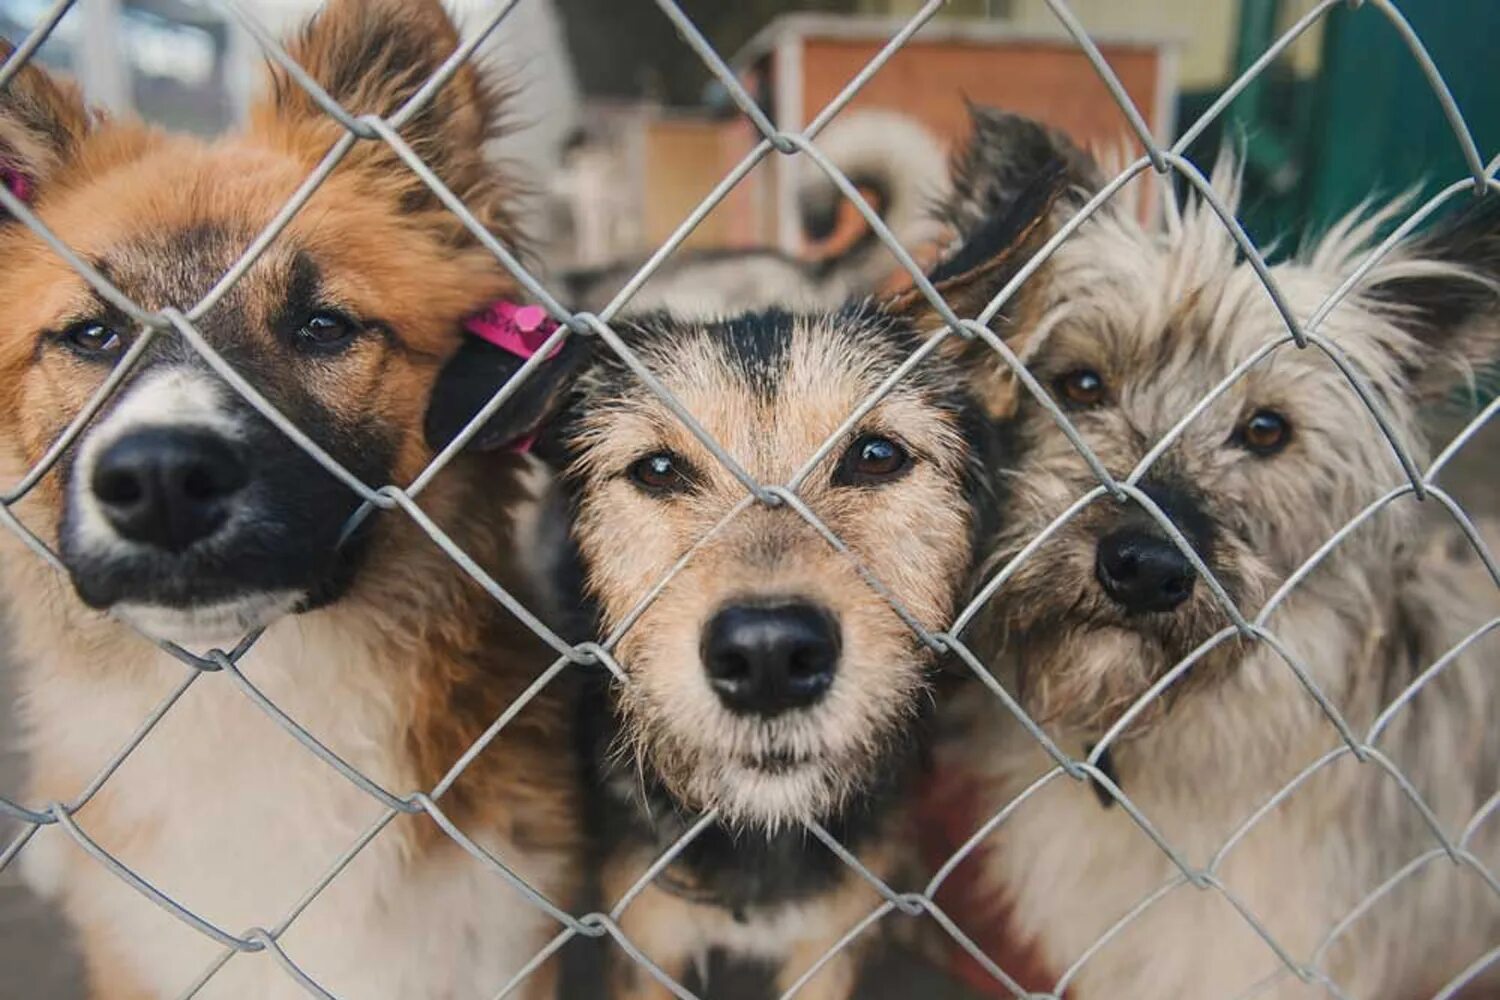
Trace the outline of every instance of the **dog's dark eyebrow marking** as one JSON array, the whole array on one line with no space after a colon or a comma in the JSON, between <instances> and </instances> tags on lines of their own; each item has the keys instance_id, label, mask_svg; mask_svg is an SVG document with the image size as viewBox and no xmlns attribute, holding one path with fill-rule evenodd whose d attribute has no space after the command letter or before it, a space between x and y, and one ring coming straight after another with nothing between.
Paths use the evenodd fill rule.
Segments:
<instances>
[{"instance_id":1,"label":"dog's dark eyebrow marking","mask_svg":"<svg viewBox=\"0 0 1500 1000\"><path fill-rule=\"evenodd\" d=\"M321 283L321 274L316 264L304 253L298 251L293 258L281 304L276 310L271 326L278 336L290 338L311 313L323 305L320 295Z\"/></svg>"},{"instance_id":2,"label":"dog's dark eyebrow marking","mask_svg":"<svg viewBox=\"0 0 1500 1000\"><path fill-rule=\"evenodd\" d=\"M323 293L322 272L312 258L304 252L299 251L293 256L282 300L271 321L272 328L278 337L291 338L312 313L336 307ZM403 344L392 328L377 317L359 315L351 317L359 322L363 328L380 336L393 346L399 347Z\"/></svg>"}]
</instances>

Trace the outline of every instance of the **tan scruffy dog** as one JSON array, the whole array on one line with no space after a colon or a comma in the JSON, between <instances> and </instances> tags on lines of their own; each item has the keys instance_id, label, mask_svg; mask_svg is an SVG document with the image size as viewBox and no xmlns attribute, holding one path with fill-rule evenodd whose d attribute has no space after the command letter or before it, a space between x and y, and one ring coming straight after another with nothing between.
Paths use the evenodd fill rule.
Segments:
<instances>
[{"instance_id":1,"label":"tan scruffy dog","mask_svg":"<svg viewBox=\"0 0 1500 1000\"><path fill-rule=\"evenodd\" d=\"M1140 489L1170 520L1229 598L1276 639L1240 638L1208 580L1143 506L1102 495L1067 519L998 587L977 634L997 676L1067 755L1093 754L1106 782L1074 781L985 691L946 759L986 783L986 817L1019 800L986 844L983 895L1006 941L1034 952L1075 998L1160 998L1267 996L1411 997L1431 994L1500 943L1500 820L1492 816L1500 767L1500 640L1491 629L1500 610L1495 565L1454 527L1439 499L1398 498L1366 519L1361 512L1407 480L1384 434L1328 354L1282 343L1204 406L1139 479ZM1111 205L1083 225L1022 289L1004 334L1113 477L1124 477L1240 364L1288 333L1269 295L1211 208L1195 200L1175 226L1150 229ZM1316 327L1359 374L1420 468L1430 459L1417 414L1500 351L1500 229L1493 191L1481 205L1384 257ZM1016 394L992 575L1100 482L1030 394ZM976 228L1036 178L1063 170L1076 192L1054 207L1054 227L1099 186L1098 169L1064 139L1025 119L986 111L960 173L959 227ZM1306 321L1367 255L1374 233L1404 211L1403 201L1343 221L1271 270L1293 313ZM1213 186L1232 208L1238 196L1234 168L1222 163ZM1287 661L1296 662L1348 731L1344 735ZM1142 828L1144 823L1173 848L1191 880ZM1356 518L1362 523L1324 555L1319 549Z\"/></svg>"},{"instance_id":2,"label":"tan scruffy dog","mask_svg":"<svg viewBox=\"0 0 1500 1000\"><path fill-rule=\"evenodd\" d=\"M398 511L379 514L339 545L360 499L258 413L174 332L160 333L80 436L12 512L62 559L60 574L4 532L4 587L12 605L32 777L24 802L73 802L190 669L127 625L198 652L265 630L237 667L247 682L354 768L396 795L429 790L555 657ZM358 143L277 240L197 324L210 346L304 433L368 485L409 484L520 362L463 334L465 320L514 288L494 258L383 143ZM299 86L278 71L243 132L209 143L90 112L72 87L27 66L0 91L0 169L44 224L140 306L189 308L221 279L344 133ZM226 672L201 674L73 819L81 831L156 889L230 935L276 926L387 808L290 737ZM279 945L304 972L339 996L405 999L492 995L558 931L555 921L421 814L395 818L294 922ZM9 485L34 466L142 334L18 220L0 212L0 466ZM523 711L440 801L449 819L557 903L566 906L580 869L569 713L550 689ZM175 918L81 850L57 824L43 827L18 856L31 885L58 899L81 935L95 998L177 997L224 948ZM390 114L413 96L458 45L458 33L435 0L336 0L289 43L292 55L350 114ZM500 110L478 73L462 68L401 131L405 139L501 240L513 239L510 186L480 155ZM460 456L419 497L424 508L478 562L509 587L514 515L529 499L520 458ZM198 996L271 998L307 995L269 952L233 956ZM521 987L526 997L549 996L552 974L544 969Z\"/></svg>"}]
</instances>

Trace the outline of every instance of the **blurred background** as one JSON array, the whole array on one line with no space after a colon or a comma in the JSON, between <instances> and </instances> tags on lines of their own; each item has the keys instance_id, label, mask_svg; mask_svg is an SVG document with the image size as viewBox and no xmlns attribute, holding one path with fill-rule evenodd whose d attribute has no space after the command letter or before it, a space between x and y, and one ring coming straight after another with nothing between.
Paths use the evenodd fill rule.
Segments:
<instances>
[{"instance_id":1,"label":"blurred background","mask_svg":"<svg viewBox=\"0 0 1500 1000\"><path fill-rule=\"evenodd\" d=\"M524 95L511 106L516 125L496 151L518 163L536 193L533 230L548 237L539 250L550 265L594 267L648 251L661 243L757 138L671 24L648 0L521 0L490 39L485 58ZM1244 145L1247 162L1246 224L1262 240L1327 221L1376 191L1392 192L1423 181L1432 189L1463 175L1462 159L1437 102L1390 23L1376 11L1341 3L1311 26L1189 151L1208 167L1226 136ZM851 106L893 110L918 121L945 148L965 133L961 98L996 104L1049 121L1094 145L1139 153L1099 81L1042 0L954 0L886 67ZM135 113L173 128L213 134L239 122L260 85L262 57L252 38L214 3L183 0L78 0L40 51L43 63L75 73L97 104ZM1316 6L1312 0L1073 0L1071 6L1110 60L1158 138L1172 140L1278 37ZM804 126L919 5L915 0L687 0L682 5L780 127ZM1478 0L1408 0L1400 5L1447 78L1481 151L1500 145L1500 104L1493 92L1491 40L1500 33L1500 4ZM773 156L696 230L691 241L700 246L776 245L791 253L803 249L792 190L796 160ZM317 0L242 0L273 33L282 34L316 9ZM17 41L48 14L54 0L0 0L0 34ZM470 27L480 22L495 0L451 0L450 5Z\"/></svg>"},{"instance_id":2,"label":"blurred background","mask_svg":"<svg viewBox=\"0 0 1500 1000\"><path fill-rule=\"evenodd\" d=\"M493 152L513 162L531 190L529 217L539 263L552 272L636 260L661 244L759 138L650 0L521 0L487 43L483 58L521 95L510 105L514 126ZM1338 4L1299 38L1187 152L1206 172L1225 141L1242 144L1247 165L1243 220L1257 244L1293 248L1302 232L1325 224L1366 198L1418 186L1430 193L1467 173L1438 102L1393 26L1371 5ZM942 14L886 65L848 110L900 115L934 163L965 136L964 99L1005 107L1055 124L1087 144L1134 158L1140 151L1092 68L1042 0L951 0ZM77 76L95 103L182 130L211 134L238 124L261 84L263 59L252 37L216 5L184 0L77 0L39 51L42 64ZM1069 0L1161 142L1174 140L1277 38L1316 7L1309 0ZM920 5L914 0L682 0L682 5L780 128L804 127ZM1500 100L1494 84L1494 39L1500 36L1500 3L1493 0L1404 0L1400 5L1442 71L1482 153L1500 150ZM756 168L688 238L693 247L771 246L805 257L817 250L799 215L796 193L805 162L773 155ZM81 982L61 924L23 890L9 870L0 878L0 996L70 1000L81 995ZM1474 513L1500 511L1492 485L1497 435L1492 427L1450 473L1471 486L1461 496ZM55 0L0 0L0 35L18 43L53 10ZM283 35L317 7L317 0L240 0L272 33ZM8 673L0 663L0 794L18 795L22 762L6 753ZM478 25L497 0L448 0L464 24ZM1476 405L1472 395L1452 414L1433 416L1451 432ZM15 832L0 819L0 839Z\"/></svg>"}]
</instances>

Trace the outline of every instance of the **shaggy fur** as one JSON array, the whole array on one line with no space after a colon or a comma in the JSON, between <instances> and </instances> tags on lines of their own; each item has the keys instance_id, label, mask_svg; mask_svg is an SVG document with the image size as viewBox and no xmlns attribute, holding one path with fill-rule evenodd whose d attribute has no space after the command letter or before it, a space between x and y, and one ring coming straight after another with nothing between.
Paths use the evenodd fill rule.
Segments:
<instances>
[{"instance_id":1,"label":"shaggy fur","mask_svg":"<svg viewBox=\"0 0 1500 1000\"><path fill-rule=\"evenodd\" d=\"M1070 997L1236 997L1283 967L1235 906L1254 916L1290 957L1352 998L1427 996L1497 942L1500 898L1478 869L1449 864L1418 809L1381 764L1342 754L1321 767L1220 856L1227 839L1302 771L1342 744L1336 730L1270 643L1221 641L1150 702L1112 742L1101 766L1190 867L1209 866L1227 894L1171 883L1180 873L1104 790L1058 776L1007 817L987 844L984 895L1009 921L997 933L1035 949L1056 976L1084 958ZM1266 292L1211 209L1193 200L1173 230L1144 230L1134 217L1108 207L1068 240L1027 287L1004 334L1114 476L1125 477L1164 434L1243 359L1286 331ZM1141 480L1141 487L1175 523L1239 607L1250 617L1328 538L1404 477L1387 442L1339 370L1320 350L1283 344L1202 411ZM975 638L1001 680L1067 753L1081 758L1179 662L1230 623L1202 579L1174 609L1129 613L1100 585L1100 539L1122 525L1164 534L1140 509L1104 497L1084 507L1025 560L992 599ZM1406 496L1360 526L1278 605L1265 624L1362 738L1385 708L1447 651L1500 612L1498 581L1443 514ZM1449 391L1459 374L1500 354L1500 217L1488 203L1385 257L1318 328L1362 374L1420 464L1429 458L1417 408ZM1393 716L1373 744L1410 782L1449 838L1461 838L1492 874L1500 852L1492 808L1500 753L1494 632L1471 644ZM1098 482L1043 409L1022 392L1008 426L1018 456L1003 473L1002 527L987 565L994 573ZM1054 224L1076 209L1098 173L1067 141L1017 117L983 111L953 216L972 233L1037 177L1063 170L1079 187L1055 207ZM987 815L1012 801L1055 763L983 693L949 759L988 782ZM1294 315L1307 318L1366 256L1375 235L1406 208L1403 201L1350 216L1272 269ZM1279 413L1291 431L1279 451L1252 448L1252 416ZM1364 913L1354 908L1389 876L1427 854L1427 863ZM1285 973L1262 996L1325 995ZM1239 190L1232 163L1217 168L1213 187L1233 207ZM1138 904L1145 907L1096 953L1085 952ZM1099 393L1069 392L1079 371L1097 375Z\"/></svg>"},{"instance_id":2,"label":"shaggy fur","mask_svg":"<svg viewBox=\"0 0 1500 1000\"><path fill-rule=\"evenodd\" d=\"M612 902L709 807L719 818L624 912L626 934L679 981L690 968L700 981L730 961L730 982L764 981L760 996L783 992L878 900L855 873L797 825L818 819L885 879L900 874L908 858L903 799L917 770L935 657L860 572L866 569L927 629L945 627L969 581L976 544L989 535L990 498L982 471L989 464L990 432L965 367L972 350L955 336L903 376L797 487L797 493L850 552L840 552L790 508L740 505L747 490L613 352L595 343L573 343L537 376L572 388L541 446L561 464L574 509L574 535L606 635L622 630L614 651L631 682L612 688L593 750L601 787L606 886ZM703 427L761 483L782 484L920 348L931 315L924 299L905 299L808 316L773 311L702 323L651 315L621 326L621 337ZM842 643L832 684L820 702L767 716L732 711L715 692L701 649L721 608L789 601L810 602L836 623ZM850 479L852 464L872 438L897 442L911 459L887 480ZM860 949L847 949L820 971L805 996L848 997ZM993 294L1010 272L987 266L944 282L955 299ZM662 987L622 957L612 976L615 996L657 996ZM639 480L639 464L650 457L669 457L679 476L664 493ZM502 436L537 419L522 407L495 415ZM1018 215L1011 234L1028 239L1035 228ZM749 980L746 962L766 975Z\"/></svg>"},{"instance_id":3,"label":"shaggy fur","mask_svg":"<svg viewBox=\"0 0 1500 1000\"><path fill-rule=\"evenodd\" d=\"M180 338L163 333L54 468L11 512L63 559L60 575L4 532L4 577L18 645L30 803L74 800L188 669L119 620L192 649L232 648L248 629L265 631L238 666L250 683L352 766L393 793L430 789L553 657L401 514L377 514L341 546L340 533L359 500L234 394ZM423 427L458 427L496 387L465 376L474 354L459 350L463 320L512 288L493 258L382 145L359 144L265 254L198 324L211 346L313 440L369 484L409 483L448 439ZM337 140L341 130L280 72L245 132L209 144L90 114L71 87L29 66L0 95L0 161L27 179L40 220L144 308L190 307L221 277ZM107 852L194 913L231 933L275 925L385 808L291 739L223 673L200 676L75 819ZM398 817L296 921L280 943L308 974L340 996L419 998L479 995L498 988L543 946L556 926L530 902L480 867L429 819ZM37 463L140 333L25 227L0 215L0 386L0 469L11 484ZM579 875L571 723L559 693L546 691L521 713L441 800L453 822L564 906ZM177 996L222 948L175 919L79 850L57 825L43 828L19 856L29 882L59 901L81 933L95 997ZM457 34L438 2L336 0L290 45L293 56L352 114L389 113L406 101L457 45ZM119 533L101 512L100 462L125 440L209 439L245 472L220 526L184 546L162 547ZM478 155L499 108L475 70L464 68L403 131L408 141L499 237L512 239L505 182ZM478 562L512 589L513 517L531 501L521 459L460 456L420 497L424 508ZM199 996L275 998L304 992L268 955L233 958ZM544 969L523 986L524 996L548 996L553 973ZM348 336L315 343L329 322Z\"/></svg>"}]
</instances>

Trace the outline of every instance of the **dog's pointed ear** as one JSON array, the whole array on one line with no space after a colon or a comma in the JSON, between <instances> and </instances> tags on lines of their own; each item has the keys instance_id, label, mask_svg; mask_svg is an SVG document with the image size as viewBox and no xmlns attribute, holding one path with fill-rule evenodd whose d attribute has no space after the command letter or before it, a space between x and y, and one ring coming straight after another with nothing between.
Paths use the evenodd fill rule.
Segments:
<instances>
[{"instance_id":1,"label":"dog's pointed ear","mask_svg":"<svg viewBox=\"0 0 1500 1000\"><path fill-rule=\"evenodd\" d=\"M467 446L479 450L521 446L535 438L553 444L545 431L563 411L576 381L589 364L593 349L593 339L571 334L551 357L542 362L486 421ZM437 375L423 425L427 442L434 452L446 447L517 373L527 359L470 334ZM539 448L540 457L556 462L555 448Z\"/></svg>"},{"instance_id":2,"label":"dog's pointed ear","mask_svg":"<svg viewBox=\"0 0 1500 1000\"><path fill-rule=\"evenodd\" d=\"M952 194L940 213L959 235L962 246L974 254L984 254L985 242L980 239L986 227L993 228L1007 218L1026 214L1029 202L1045 196L1061 211L1074 210L1103 185L1103 175L1096 161L1061 131L1024 116L970 103L967 107L971 124L970 140L951 159ZM965 269L961 260L950 258L954 273Z\"/></svg>"},{"instance_id":3,"label":"dog's pointed ear","mask_svg":"<svg viewBox=\"0 0 1500 1000\"><path fill-rule=\"evenodd\" d=\"M51 180L66 167L91 130L93 119L79 91L70 83L54 78L35 64L22 67L0 91L0 182L24 201L42 194ZM0 65L10 59L15 48L8 42L0 38ZM10 217L0 209L0 225Z\"/></svg>"},{"instance_id":4,"label":"dog's pointed ear","mask_svg":"<svg viewBox=\"0 0 1500 1000\"><path fill-rule=\"evenodd\" d=\"M392 116L423 88L460 44L459 31L439 0L331 0L286 46L289 56L350 115ZM485 159L484 147L500 130L503 96L471 60L466 61L397 133L489 229L510 230L504 205L510 200L495 165ZM280 136L311 159L321 159L341 128L291 74L273 64L269 94L252 111L252 128L261 134ZM347 155L345 166L370 166L382 190L394 188L405 208L441 208L436 196L381 142L361 142ZM456 219L454 236L462 240Z\"/></svg>"},{"instance_id":5,"label":"dog's pointed ear","mask_svg":"<svg viewBox=\"0 0 1500 1000\"><path fill-rule=\"evenodd\" d=\"M1415 351L1404 352L1403 363L1412 393L1420 402L1440 399L1462 383L1473 380L1478 370L1500 363L1500 194L1489 190L1478 203L1469 205L1422 236L1389 267L1378 267L1366 292L1392 311L1397 323L1415 340Z\"/></svg>"},{"instance_id":6,"label":"dog's pointed ear","mask_svg":"<svg viewBox=\"0 0 1500 1000\"><path fill-rule=\"evenodd\" d=\"M943 214L959 234L958 244L927 277L959 319L975 319L1037 253L1098 183L1096 164L1061 133L1017 115L971 105L974 134L967 146L953 159L954 195ZM988 345L951 336L942 349L955 353L975 371L975 388L990 415L999 419L1013 411L1016 398L1015 380L1005 363ZM1026 331L1032 328L1046 278L1045 265L1019 288L989 325L1015 350L1020 351ZM931 331L943 325L942 315L920 289L911 288L890 301L885 308L908 319L919 331Z\"/></svg>"}]
</instances>

